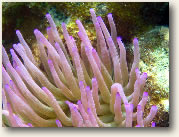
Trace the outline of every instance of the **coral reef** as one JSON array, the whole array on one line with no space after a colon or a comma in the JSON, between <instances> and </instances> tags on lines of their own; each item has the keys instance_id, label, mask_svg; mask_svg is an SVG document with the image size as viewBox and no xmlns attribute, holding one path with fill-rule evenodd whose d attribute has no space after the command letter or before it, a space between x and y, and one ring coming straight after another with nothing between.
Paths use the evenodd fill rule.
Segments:
<instances>
[{"instance_id":1,"label":"coral reef","mask_svg":"<svg viewBox=\"0 0 179 137\"><path fill-rule=\"evenodd\" d=\"M151 96L150 101L150 105L155 104L158 106L158 112L156 120L156 124L157 126L168 127L169 125L169 74L169 28L167 27L161 26L157 26L144 34L144 35L139 38L140 43L138 44L142 45L141 52L140 70L148 73L148 77L145 90L146 89L150 90L149 95Z\"/></svg>"},{"instance_id":2,"label":"coral reef","mask_svg":"<svg viewBox=\"0 0 179 137\"><path fill-rule=\"evenodd\" d=\"M48 39L37 29L33 30L38 43L38 48L40 52L40 59L42 63L42 67L37 63L28 45L19 30L16 31L20 43L12 45L14 49L9 49L12 56L12 64L10 61L6 51L3 46L3 67L2 71L3 79L3 126L20 127L60 127L64 126L83 127L155 127L155 122L152 121L157 112L157 106L155 105L151 106L150 112L146 113L145 106L148 100L148 93L143 91L147 77L147 73L140 73L139 66L140 56L138 38L133 38L134 52L133 50L134 58L130 71L128 68L126 58L126 50L121 38L117 36L116 27L111 13L107 15L111 32L109 32L101 17L96 17L94 9L90 9L92 19L96 32L97 44L93 46L80 20L75 20L79 30L78 35L81 42L79 51L75 39L72 35L71 37L64 22L61 26L65 41L65 45L60 37L55 24L50 14L46 14L46 17L51 26L47 28Z\"/></svg>"}]
</instances>

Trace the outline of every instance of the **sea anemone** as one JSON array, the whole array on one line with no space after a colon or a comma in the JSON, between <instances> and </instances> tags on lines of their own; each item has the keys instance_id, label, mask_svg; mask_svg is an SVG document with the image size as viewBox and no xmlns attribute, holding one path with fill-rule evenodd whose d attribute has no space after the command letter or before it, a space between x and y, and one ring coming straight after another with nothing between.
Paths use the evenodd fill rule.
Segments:
<instances>
[{"instance_id":1,"label":"sea anemone","mask_svg":"<svg viewBox=\"0 0 179 137\"><path fill-rule=\"evenodd\" d=\"M62 27L65 45L60 37L55 24L50 14L46 14L46 17L51 26L47 28L48 39L37 29L33 30L37 40L42 66L39 65L34 58L31 50L18 29L16 32L20 42L20 43L13 45L13 49L9 49L13 60L11 62L3 46L3 65L2 69L3 81L2 95L3 105L3 126L18 127L76 127L155 127L155 123L152 121L157 112L157 106L152 106L148 115L144 119L143 115L145 112L145 106L148 100L148 93L143 91L147 77L147 73L141 73L139 70L139 63L140 57L138 39L134 38L133 42L134 48L134 58L132 66L129 72L126 57L126 50L121 38L117 37L117 33L112 14L107 15L111 31L110 33L101 17L97 17L94 10L90 9L92 19L96 32L97 44L93 47L85 29L80 20L75 21L79 29L78 35L81 41L81 46L77 45L74 38L68 33L65 23L62 23Z\"/></svg>"}]
</instances>

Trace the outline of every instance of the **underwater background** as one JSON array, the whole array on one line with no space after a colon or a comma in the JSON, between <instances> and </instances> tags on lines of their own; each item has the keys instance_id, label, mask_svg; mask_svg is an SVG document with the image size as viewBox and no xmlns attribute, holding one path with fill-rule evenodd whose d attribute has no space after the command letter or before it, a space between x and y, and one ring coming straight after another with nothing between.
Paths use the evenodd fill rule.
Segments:
<instances>
[{"instance_id":1,"label":"underwater background","mask_svg":"<svg viewBox=\"0 0 179 137\"><path fill-rule=\"evenodd\" d=\"M130 69L133 59L132 48L131 42L134 37L138 37L139 41L140 50L141 56L140 67L142 72L147 72L148 74L147 84L145 88L149 92L150 98L150 104L146 104L148 108L155 104L158 106L159 110L155 119L156 125L158 127L169 127L169 2L157 2L153 3L145 2L119 3L113 2L109 3L95 2L62 2L56 3L48 2L44 3L40 2L25 2L27 3L19 2L4 2L2 5L2 44L6 49L8 53L13 44L19 42L15 32L17 29L21 31L26 41L31 48L36 59L38 63L41 63L39 59L39 54L37 49L37 45L33 31L37 27L41 32L46 33L46 29L45 28L49 25L45 18L46 13L50 13L52 16L57 26L60 34L61 32L61 23L64 22L66 23L70 33L77 41L77 46L79 46L78 42L80 41L77 35L78 29L77 25L75 24L75 20L80 19L84 25L90 40L96 42L96 36L94 27L90 16L89 9L94 8L96 12L97 16L101 16L104 20L109 29L109 25L107 22L107 13L112 13L117 30L118 36L122 37L123 41L127 47L127 62Z\"/></svg>"}]
</instances>

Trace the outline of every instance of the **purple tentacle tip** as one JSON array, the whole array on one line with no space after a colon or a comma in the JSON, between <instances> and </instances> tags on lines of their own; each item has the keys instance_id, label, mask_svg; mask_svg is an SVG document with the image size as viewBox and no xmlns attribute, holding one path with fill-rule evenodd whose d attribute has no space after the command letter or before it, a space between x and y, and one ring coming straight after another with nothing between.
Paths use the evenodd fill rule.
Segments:
<instances>
[{"instance_id":1,"label":"purple tentacle tip","mask_svg":"<svg viewBox=\"0 0 179 137\"><path fill-rule=\"evenodd\" d=\"M138 41L138 38L135 38L132 40L137 41Z\"/></svg>"},{"instance_id":2,"label":"purple tentacle tip","mask_svg":"<svg viewBox=\"0 0 179 137\"><path fill-rule=\"evenodd\" d=\"M70 36L70 39L74 40L73 36Z\"/></svg>"},{"instance_id":3,"label":"purple tentacle tip","mask_svg":"<svg viewBox=\"0 0 179 137\"><path fill-rule=\"evenodd\" d=\"M136 127L142 127L140 125L136 125Z\"/></svg>"},{"instance_id":4,"label":"purple tentacle tip","mask_svg":"<svg viewBox=\"0 0 179 137\"><path fill-rule=\"evenodd\" d=\"M146 78L148 76L146 72L143 73Z\"/></svg>"},{"instance_id":5,"label":"purple tentacle tip","mask_svg":"<svg viewBox=\"0 0 179 137\"><path fill-rule=\"evenodd\" d=\"M87 46L85 46L85 51L88 52L89 52L89 47Z\"/></svg>"},{"instance_id":6,"label":"purple tentacle tip","mask_svg":"<svg viewBox=\"0 0 179 137\"><path fill-rule=\"evenodd\" d=\"M13 81L11 80L8 82L13 83Z\"/></svg>"},{"instance_id":7,"label":"purple tentacle tip","mask_svg":"<svg viewBox=\"0 0 179 137\"><path fill-rule=\"evenodd\" d=\"M24 46L20 43L17 43L17 46Z\"/></svg>"},{"instance_id":8,"label":"purple tentacle tip","mask_svg":"<svg viewBox=\"0 0 179 137\"><path fill-rule=\"evenodd\" d=\"M76 106L73 106L73 110L77 112L78 110Z\"/></svg>"},{"instance_id":9,"label":"purple tentacle tip","mask_svg":"<svg viewBox=\"0 0 179 137\"><path fill-rule=\"evenodd\" d=\"M158 109L156 105L153 105L151 108L151 110L156 111Z\"/></svg>"},{"instance_id":10,"label":"purple tentacle tip","mask_svg":"<svg viewBox=\"0 0 179 137\"><path fill-rule=\"evenodd\" d=\"M87 108L88 113L91 112L91 109L89 108Z\"/></svg>"},{"instance_id":11,"label":"purple tentacle tip","mask_svg":"<svg viewBox=\"0 0 179 137\"><path fill-rule=\"evenodd\" d=\"M98 21L102 20L101 16L98 16L97 19Z\"/></svg>"},{"instance_id":12,"label":"purple tentacle tip","mask_svg":"<svg viewBox=\"0 0 179 137\"><path fill-rule=\"evenodd\" d=\"M118 41L121 41L122 39L121 35L120 37L119 35L117 38Z\"/></svg>"},{"instance_id":13,"label":"purple tentacle tip","mask_svg":"<svg viewBox=\"0 0 179 137\"><path fill-rule=\"evenodd\" d=\"M142 109L141 105L137 105L137 109L140 110Z\"/></svg>"},{"instance_id":14,"label":"purple tentacle tip","mask_svg":"<svg viewBox=\"0 0 179 137\"><path fill-rule=\"evenodd\" d=\"M55 42L55 46L59 46L58 42Z\"/></svg>"},{"instance_id":15,"label":"purple tentacle tip","mask_svg":"<svg viewBox=\"0 0 179 137\"><path fill-rule=\"evenodd\" d=\"M152 122L152 127L156 127L156 123L154 122Z\"/></svg>"},{"instance_id":16,"label":"purple tentacle tip","mask_svg":"<svg viewBox=\"0 0 179 137\"><path fill-rule=\"evenodd\" d=\"M120 93L118 91L116 94L116 97L120 97Z\"/></svg>"},{"instance_id":17,"label":"purple tentacle tip","mask_svg":"<svg viewBox=\"0 0 179 137\"><path fill-rule=\"evenodd\" d=\"M20 70L20 67L19 66L15 66L16 71L17 70ZM15 60L13 63L16 65L16 64Z\"/></svg>"},{"instance_id":18,"label":"purple tentacle tip","mask_svg":"<svg viewBox=\"0 0 179 137\"><path fill-rule=\"evenodd\" d=\"M102 19L102 17L100 16L98 16L97 19Z\"/></svg>"},{"instance_id":19,"label":"purple tentacle tip","mask_svg":"<svg viewBox=\"0 0 179 137\"><path fill-rule=\"evenodd\" d=\"M51 27L49 25L47 28L47 31L51 29Z\"/></svg>"},{"instance_id":20,"label":"purple tentacle tip","mask_svg":"<svg viewBox=\"0 0 179 137\"><path fill-rule=\"evenodd\" d=\"M92 80L92 82L97 82L95 77L93 77Z\"/></svg>"},{"instance_id":21,"label":"purple tentacle tip","mask_svg":"<svg viewBox=\"0 0 179 137\"><path fill-rule=\"evenodd\" d=\"M77 21L76 19L76 24L77 24L81 23L79 19Z\"/></svg>"},{"instance_id":22,"label":"purple tentacle tip","mask_svg":"<svg viewBox=\"0 0 179 137\"><path fill-rule=\"evenodd\" d=\"M81 32L79 32L81 31L77 32L78 35L81 39L80 35L81 37Z\"/></svg>"},{"instance_id":23,"label":"purple tentacle tip","mask_svg":"<svg viewBox=\"0 0 179 137\"><path fill-rule=\"evenodd\" d=\"M138 39L136 38L133 39L134 46L138 45Z\"/></svg>"},{"instance_id":24,"label":"purple tentacle tip","mask_svg":"<svg viewBox=\"0 0 179 137\"><path fill-rule=\"evenodd\" d=\"M112 13L110 13L106 16L111 17L112 17Z\"/></svg>"},{"instance_id":25,"label":"purple tentacle tip","mask_svg":"<svg viewBox=\"0 0 179 137\"><path fill-rule=\"evenodd\" d=\"M14 48L18 45L15 44L13 44L13 48Z\"/></svg>"},{"instance_id":26,"label":"purple tentacle tip","mask_svg":"<svg viewBox=\"0 0 179 137\"><path fill-rule=\"evenodd\" d=\"M18 30L16 30L16 34L20 33L20 31Z\"/></svg>"},{"instance_id":27,"label":"purple tentacle tip","mask_svg":"<svg viewBox=\"0 0 179 137\"><path fill-rule=\"evenodd\" d=\"M56 121L57 123L60 122L58 119Z\"/></svg>"},{"instance_id":28,"label":"purple tentacle tip","mask_svg":"<svg viewBox=\"0 0 179 137\"><path fill-rule=\"evenodd\" d=\"M30 123L26 124L30 127L32 127L32 124Z\"/></svg>"},{"instance_id":29,"label":"purple tentacle tip","mask_svg":"<svg viewBox=\"0 0 179 137\"><path fill-rule=\"evenodd\" d=\"M45 90L46 88L47 87L42 87L42 90Z\"/></svg>"},{"instance_id":30,"label":"purple tentacle tip","mask_svg":"<svg viewBox=\"0 0 179 137\"><path fill-rule=\"evenodd\" d=\"M112 38L110 36L108 39L109 42L112 42Z\"/></svg>"},{"instance_id":31,"label":"purple tentacle tip","mask_svg":"<svg viewBox=\"0 0 179 137\"><path fill-rule=\"evenodd\" d=\"M135 71L137 74L139 72L139 68L136 68Z\"/></svg>"},{"instance_id":32,"label":"purple tentacle tip","mask_svg":"<svg viewBox=\"0 0 179 137\"><path fill-rule=\"evenodd\" d=\"M38 29L34 29L34 33L37 33L39 30Z\"/></svg>"},{"instance_id":33,"label":"purple tentacle tip","mask_svg":"<svg viewBox=\"0 0 179 137\"><path fill-rule=\"evenodd\" d=\"M51 16L48 12L46 15L47 18L51 17Z\"/></svg>"},{"instance_id":34,"label":"purple tentacle tip","mask_svg":"<svg viewBox=\"0 0 179 137\"><path fill-rule=\"evenodd\" d=\"M9 85L7 84L5 84L5 88L9 88Z\"/></svg>"},{"instance_id":35,"label":"purple tentacle tip","mask_svg":"<svg viewBox=\"0 0 179 137\"><path fill-rule=\"evenodd\" d=\"M144 92L143 95L144 96L148 96L148 92Z\"/></svg>"},{"instance_id":36,"label":"purple tentacle tip","mask_svg":"<svg viewBox=\"0 0 179 137\"><path fill-rule=\"evenodd\" d=\"M61 123L57 118L56 123L58 127L62 127Z\"/></svg>"},{"instance_id":37,"label":"purple tentacle tip","mask_svg":"<svg viewBox=\"0 0 179 137\"><path fill-rule=\"evenodd\" d=\"M96 51L93 47L92 52L95 53L96 53Z\"/></svg>"},{"instance_id":38,"label":"purple tentacle tip","mask_svg":"<svg viewBox=\"0 0 179 137\"><path fill-rule=\"evenodd\" d=\"M11 55L13 51L14 52L13 48L10 49Z\"/></svg>"},{"instance_id":39,"label":"purple tentacle tip","mask_svg":"<svg viewBox=\"0 0 179 137\"><path fill-rule=\"evenodd\" d=\"M90 12L95 12L93 8L92 9L91 7Z\"/></svg>"},{"instance_id":40,"label":"purple tentacle tip","mask_svg":"<svg viewBox=\"0 0 179 137\"><path fill-rule=\"evenodd\" d=\"M68 101L65 101L66 104L70 106L72 104Z\"/></svg>"},{"instance_id":41,"label":"purple tentacle tip","mask_svg":"<svg viewBox=\"0 0 179 137\"><path fill-rule=\"evenodd\" d=\"M74 46L73 48L72 46L72 52L76 52L77 50L78 49Z\"/></svg>"},{"instance_id":42,"label":"purple tentacle tip","mask_svg":"<svg viewBox=\"0 0 179 137\"><path fill-rule=\"evenodd\" d=\"M49 59L48 62L48 64L52 64L52 60Z\"/></svg>"},{"instance_id":43,"label":"purple tentacle tip","mask_svg":"<svg viewBox=\"0 0 179 137\"><path fill-rule=\"evenodd\" d=\"M81 100L78 100L77 104L79 104L77 105L81 104Z\"/></svg>"},{"instance_id":44,"label":"purple tentacle tip","mask_svg":"<svg viewBox=\"0 0 179 137\"><path fill-rule=\"evenodd\" d=\"M83 81L80 81L79 84L79 86L82 86L83 85Z\"/></svg>"},{"instance_id":45,"label":"purple tentacle tip","mask_svg":"<svg viewBox=\"0 0 179 137\"><path fill-rule=\"evenodd\" d=\"M7 63L7 67L10 68L11 66L11 64L9 63Z\"/></svg>"},{"instance_id":46,"label":"purple tentacle tip","mask_svg":"<svg viewBox=\"0 0 179 137\"><path fill-rule=\"evenodd\" d=\"M129 104L125 102L125 104L124 102L125 107L129 107Z\"/></svg>"},{"instance_id":47,"label":"purple tentacle tip","mask_svg":"<svg viewBox=\"0 0 179 137\"><path fill-rule=\"evenodd\" d=\"M135 104L130 104L131 111L132 109L133 111L134 105Z\"/></svg>"},{"instance_id":48,"label":"purple tentacle tip","mask_svg":"<svg viewBox=\"0 0 179 137\"><path fill-rule=\"evenodd\" d=\"M66 27L66 25L63 21L61 24L62 27Z\"/></svg>"},{"instance_id":49,"label":"purple tentacle tip","mask_svg":"<svg viewBox=\"0 0 179 137\"><path fill-rule=\"evenodd\" d=\"M90 87L88 86L86 86L86 91L89 91L90 89Z\"/></svg>"}]
</instances>

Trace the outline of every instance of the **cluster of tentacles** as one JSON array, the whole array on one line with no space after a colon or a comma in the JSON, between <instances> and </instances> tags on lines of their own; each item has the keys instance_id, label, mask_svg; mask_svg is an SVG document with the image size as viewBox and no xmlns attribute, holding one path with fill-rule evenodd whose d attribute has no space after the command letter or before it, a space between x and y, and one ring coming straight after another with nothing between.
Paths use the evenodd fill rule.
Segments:
<instances>
[{"instance_id":1,"label":"cluster of tentacles","mask_svg":"<svg viewBox=\"0 0 179 137\"><path fill-rule=\"evenodd\" d=\"M13 45L13 49L10 49L12 60L10 61L8 56L4 47L3 48L3 61L2 74L3 86L2 90L3 110L3 125L13 127L60 127L65 126L72 127L146 127L150 126L154 127L155 123L152 121L156 114L157 110L157 106L152 106L149 114L144 119L143 115L148 98L148 93L143 91L147 77L146 73L141 74L138 68L140 58L138 41L135 37L133 41L134 49L134 59L131 70L128 70L126 58L126 51L121 38L117 36L116 27L111 13L107 15L111 31L109 32L101 17L97 17L94 10L90 9L92 20L96 31L97 45L93 46L92 45L82 24L79 20L75 21L79 29L78 35L82 44L77 46L74 38L70 36L64 23L61 25L65 41L65 45L60 37L55 24L49 13L46 17L51 26L47 28L48 39L39 30L35 29L34 33L36 37L40 53L40 57L43 68L36 62L30 49L19 30L16 31L20 43ZM97 46L97 49L92 48Z\"/></svg>"}]
</instances>

